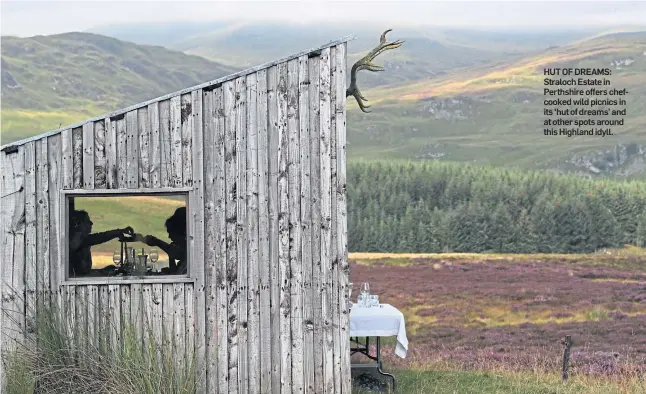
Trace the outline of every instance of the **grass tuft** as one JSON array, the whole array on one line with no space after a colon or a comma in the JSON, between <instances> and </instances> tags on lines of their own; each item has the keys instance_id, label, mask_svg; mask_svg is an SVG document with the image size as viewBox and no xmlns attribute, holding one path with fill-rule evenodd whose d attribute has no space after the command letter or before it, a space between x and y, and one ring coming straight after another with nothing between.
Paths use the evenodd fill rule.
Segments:
<instances>
[{"instance_id":1,"label":"grass tuft","mask_svg":"<svg viewBox=\"0 0 646 394\"><path fill-rule=\"evenodd\" d=\"M117 327L111 324L95 327L95 335L90 335L73 323L74 319L68 319L53 298L51 303L43 296L25 317L25 323L13 337L13 346L5 356L5 386L2 391L9 394L44 393L67 393L124 394L128 393L159 394L180 394L196 393L195 358L190 350L181 355L174 348L170 333L163 333L164 340L156 343L151 329L147 328L139 331L131 323L122 323ZM126 316L121 316L121 322L127 322Z\"/></svg>"}]
</instances>

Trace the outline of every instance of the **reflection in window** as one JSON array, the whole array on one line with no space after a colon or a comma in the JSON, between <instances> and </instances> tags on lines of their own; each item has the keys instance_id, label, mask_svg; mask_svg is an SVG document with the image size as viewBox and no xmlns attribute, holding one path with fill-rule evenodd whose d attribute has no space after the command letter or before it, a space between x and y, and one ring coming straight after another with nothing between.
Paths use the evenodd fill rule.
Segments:
<instances>
[{"instance_id":1,"label":"reflection in window","mask_svg":"<svg viewBox=\"0 0 646 394\"><path fill-rule=\"evenodd\" d=\"M77 196L68 198L68 221L69 225L68 266L69 277L100 277L182 275L187 275L187 226L186 195L156 195L141 196Z\"/></svg>"}]
</instances>

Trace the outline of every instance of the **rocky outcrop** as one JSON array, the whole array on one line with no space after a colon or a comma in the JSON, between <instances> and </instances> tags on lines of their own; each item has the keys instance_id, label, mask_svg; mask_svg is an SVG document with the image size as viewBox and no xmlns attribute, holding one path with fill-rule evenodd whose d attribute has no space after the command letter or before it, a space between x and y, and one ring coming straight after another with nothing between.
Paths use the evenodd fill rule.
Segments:
<instances>
[{"instance_id":1,"label":"rocky outcrop","mask_svg":"<svg viewBox=\"0 0 646 394\"><path fill-rule=\"evenodd\" d=\"M633 58L629 57L630 58L616 59L612 60L610 64L616 68L617 69L621 69L630 65L636 61Z\"/></svg>"},{"instance_id":2,"label":"rocky outcrop","mask_svg":"<svg viewBox=\"0 0 646 394\"><path fill-rule=\"evenodd\" d=\"M471 119L479 114L477 100L470 98L457 96L452 98L438 98L432 97L420 101L420 112L430 114L432 118L439 120L458 121Z\"/></svg>"},{"instance_id":3,"label":"rocky outcrop","mask_svg":"<svg viewBox=\"0 0 646 394\"><path fill-rule=\"evenodd\" d=\"M445 151L446 147L444 144L440 144L426 143L421 148L421 152L416 157L416 159L437 159L445 157L451 154Z\"/></svg>"},{"instance_id":4,"label":"rocky outcrop","mask_svg":"<svg viewBox=\"0 0 646 394\"><path fill-rule=\"evenodd\" d=\"M557 170L563 170L569 172L574 172L583 175L607 175L630 176L642 172L646 170L646 146L638 143L627 143L625 144L619 144L611 148L604 149L573 155L566 159L561 163L557 165Z\"/></svg>"}]
</instances>

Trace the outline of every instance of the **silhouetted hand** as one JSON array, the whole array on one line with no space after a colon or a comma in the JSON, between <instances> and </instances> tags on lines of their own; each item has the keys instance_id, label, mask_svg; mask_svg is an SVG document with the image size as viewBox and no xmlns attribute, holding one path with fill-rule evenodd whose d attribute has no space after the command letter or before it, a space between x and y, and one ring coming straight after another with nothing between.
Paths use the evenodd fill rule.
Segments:
<instances>
[{"instance_id":1,"label":"silhouetted hand","mask_svg":"<svg viewBox=\"0 0 646 394\"><path fill-rule=\"evenodd\" d=\"M143 237L143 242L150 246L155 246L157 239L157 238L151 235L145 235L147 236Z\"/></svg>"},{"instance_id":2,"label":"silhouetted hand","mask_svg":"<svg viewBox=\"0 0 646 394\"><path fill-rule=\"evenodd\" d=\"M135 234L133 228L129 226L120 230L124 233L124 234L133 235Z\"/></svg>"}]
</instances>

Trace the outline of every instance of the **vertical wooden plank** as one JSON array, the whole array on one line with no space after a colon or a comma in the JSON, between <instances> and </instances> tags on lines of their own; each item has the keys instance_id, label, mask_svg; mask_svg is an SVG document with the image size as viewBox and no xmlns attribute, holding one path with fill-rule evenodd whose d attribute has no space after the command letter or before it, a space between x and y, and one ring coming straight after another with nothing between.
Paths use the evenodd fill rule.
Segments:
<instances>
[{"instance_id":1,"label":"vertical wooden plank","mask_svg":"<svg viewBox=\"0 0 646 394\"><path fill-rule=\"evenodd\" d=\"M231 120L224 117L230 113L225 111L225 90L221 86L214 91L213 98L214 124L214 159L213 163L214 171L214 207L215 257L215 264L217 291L216 305L217 309L217 365L218 393L228 393L228 382L229 371L228 326L229 308L228 289L228 266L227 245L228 241L227 228L227 216L228 190L225 176L228 163L225 153L226 149L225 136L226 127L225 123Z\"/></svg>"},{"instance_id":2,"label":"vertical wooden plank","mask_svg":"<svg viewBox=\"0 0 646 394\"><path fill-rule=\"evenodd\" d=\"M248 392L248 356L247 352L248 316L248 287L247 276L248 267L246 222L247 222L246 168L247 131L246 126L246 81L245 77L236 78L235 86L236 101L235 105L236 117L236 172L237 222L236 233L237 255L237 280L238 296L237 300L238 334L238 390L242 392Z\"/></svg>"},{"instance_id":3,"label":"vertical wooden plank","mask_svg":"<svg viewBox=\"0 0 646 394\"><path fill-rule=\"evenodd\" d=\"M85 122L82 131L83 155L83 189L94 189L94 122Z\"/></svg>"},{"instance_id":4,"label":"vertical wooden plank","mask_svg":"<svg viewBox=\"0 0 646 394\"><path fill-rule=\"evenodd\" d=\"M258 151L257 116L257 73L246 76L246 95L247 109L246 118L247 138L246 159L247 173L246 186L247 214L246 224L248 251L247 257L248 263L247 281L248 285L248 351L248 393L255 394L260 392L260 340L259 281L259 268L258 251L259 247L258 232Z\"/></svg>"},{"instance_id":5,"label":"vertical wooden plank","mask_svg":"<svg viewBox=\"0 0 646 394\"><path fill-rule=\"evenodd\" d=\"M84 154L83 149L84 131L82 127L78 127L72 130L73 154L73 189L82 189L84 186L84 182L83 178L84 172Z\"/></svg>"},{"instance_id":6,"label":"vertical wooden plank","mask_svg":"<svg viewBox=\"0 0 646 394\"><path fill-rule=\"evenodd\" d=\"M15 215L16 203L22 190L21 180L16 175L14 163L21 152L20 147L18 152L10 154L0 152L1 163L0 168L2 175L0 222L2 229L2 245L0 265L0 287L3 291L0 295L1 305L0 321L1 325L0 337L1 341L0 351L3 355L15 347L14 340L16 336L16 326L13 313L15 306L13 301L15 297L12 274L14 261L15 245L13 220ZM0 369L4 367L4 363L0 363Z\"/></svg>"},{"instance_id":7,"label":"vertical wooden plank","mask_svg":"<svg viewBox=\"0 0 646 394\"><path fill-rule=\"evenodd\" d=\"M64 286L64 301L65 305L66 321L66 328L67 334L70 338L70 343L75 352L79 346L79 337L78 339L79 331L77 322L76 299L76 286Z\"/></svg>"},{"instance_id":8,"label":"vertical wooden plank","mask_svg":"<svg viewBox=\"0 0 646 394\"><path fill-rule=\"evenodd\" d=\"M312 298L313 321L314 325L313 336L314 374L314 393L324 393L324 345L323 341L324 335L323 328L322 301L321 254L321 234L320 163L320 106L319 102L320 84L320 57L313 57L308 60L310 83L309 87L310 107L309 113L310 135L310 163L311 181L310 186L311 204L312 272L313 293Z\"/></svg>"},{"instance_id":9,"label":"vertical wooden plank","mask_svg":"<svg viewBox=\"0 0 646 394\"><path fill-rule=\"evenodd\" d=\"M125 343L127 343L127 338L132 335L132 325L131 296L131 285L119 285L120 295L121 321L121 338L122 342L121 344L122 350Z\"/></svg>"},{"instance_id":10,"label":"vertical wooden plank","mask_svg":"<svg viewBox=\"0 0 646 394\"><path fill-rule=\"evenodd\" d=\"M106 172L106 188L113 189L117 187L118 180L117 165L117 129L116 131L117 122L113 121L109 118L105 118L105 143L104 141L105 148Z\"/></svg>"},{"instance_id":11,"label":"vertical wooden plank","mask_svg":"<svg viewBox=\"0 0 646 394\"><path fill-rule=\"evenodd\" d=\"M164 338L163 330L164 324L164 306L163 302L164 296L162 284L152 284L152 302L151 306L152 312L152 321L151 323L152 335L156 351L156 355L158 362L158 366L161 367L162 363L162 351L164 344L163 340Z\"/></svg>"},{"instance_id":12,"label":"vertical wooden plank","mask_svg":"<svg viewBox=\"0 0 646 394\"><path fill-rule=\"evenodd\" d=\"M265 394L271 393L271 344L273 335L271 329L271 296L269 238L269 212L268 175L269 167L268 156L267 79L267 70L263 69L257 72L257 97L256 101L258 145L257 149L258 195L258 206L259 252L258 256L259 272L259 304L260 314L259 318L260 358L260 393Z\"/></svg>"},{"instance_id":13,"label":"vertical wooden plank","mask_svg":"<svg viewBox=\"0 0 646 394\"><path fill-rule=\"evenodd\" d=\"M25 234L26 230L25 213L25 201L26 197L25 188L25 149L22 145L18 151L12 155L12 167L14 175L14 188L3 189L3 193L8 192L18 191L15 195L13 215L11 219L11 231L13 235L12 278L11 287L15 295L13 302L13 317L17 325L16 338L20 341L25 329L25 270L26 266L25 253Z\"/></svg>"},{"instance_id":14,"label":"vertical wooden plank","mask_svg":"<svg viewBox=\"0 0 646 394\"><path fill-rule=\"evenodd\" d=\"M61 132L62 158L62 171L63 175L62 184L63 189L72 189L74 186L74 155L72 135L72 129L66 129Z\"/></svg>"},{"instance_id":15,"label":"vertical wooden plank","mask_svg":"<svg viewBox=\"0 0 646 394\"><path fill-rule=\"evenodd\" d=\"M192 94L188 93L181 96L181 143L182 169L181 169L183 186L192 186L192 173L193 169L192 164L192 160L193 156L191 152L192 148L192 142L194 122L194 118L192 108Z\"/></svg>"},{"instance_id":16,"label":"vertical wooden plank","mask_svg":"<svg viewBox=\"0 0 646 394\"><path fill-rule=\"evenodd\" d=\"M157 188L161 187L161 152L160 119L160 102L155 102L148 105L148 113L150 128L150 138L149 142L150 146L149 161L150 187Z\"/></svg>"},{"instance_id":17,"label":"vertical wooden plank","mask_svg":"<svg viewBox=\"0 0 646 394\"><path fill-rule=\"evenodd\" d=\"M228 385L229 393L238 393L238 369L237 300L238 296L237 279L238 270L237 259L237 211L236 160L237 156L236 147L236 120L235 81L226 81L224 85L225 136L225 189L227 193L226 198L226 235L227 267L226 271L228 291L228 325L227 329L228 341Z\"/></svg>"},{"instance_id":18,"label":"vertical wooden plank","mask_svg":"<svg viewBox=\"0 0 646 394\"><path fill-rule=\"evenodd\" d=\"M207 378L204 392L218 392L217 385L218 377L217 373L218 369L218 345L217 341L219 330L217 319L218 284L216 252L219 246L216 241L218 236L215 227L215 220L216 206L215 195L216 191L215 187L216 169L215 141L214 90L204 90L202 103L203 123L203 153L204 167L203 171L204 225L204 263L205 322L206 326L205 335L205 344L206 348L205 359L205 366Z\"/></svg>"},{"instance_id":19,"label":"vertical wooden plank","mask_svg":"<svg viewBox=\"0 0 646 394\"><path fill-rule=\"evenodd\" d=\"M303 329L304 325L303 306L302 271L302 249L301 238L302 232L301 217L300 150L299 146L300 140L299 99L299 59L293 59L288 62L287 120L288 148L287 156L288 160L288 167L287 172L288 176L289 236L290 291L292 351L292 393L300 393L304 392L303 359Z\"/></svg>"},{"instance_id":20,"label":"vertical wooden plank","mask_svg":"<svg viewBox=\"0 0 646 394\"><path fill-rule=\"evenodd\" d=\"M128 182L128 137L125 118L121 118L116 121L117 154L117 188L127 188Z\"/></svg>"},{"instance_id":21,"label":"vertical wooden plank","mask_svg":"<svg viewBox=\"0 0 646 394\"><path fill-rule=\"evenodd\" d=\"M139 180L139 141L138 110L133 110L126 113L126 124L127 146L127 151L126 155L127 159L126 165L127 187L133 189L138 188Z\"/></svg>"},{"instance_id":22,"label":"vertical wooden plank","mask_svg":"<svg viewBox=\"0 0 646 394\"><path fill-rule=\"evenodd\" d=\"M186 375L190 370L189 366L194 365L198 360L195 359L195 338L196 330L195 301L196 301L193 283L187 283L184 285L185 307L184 311L185 323L185 350L186 358L182 366ZM197 374L196 378L199 378L204 372L204 368L197 368L194 373Z\"/></svg>"},{"instance_id":23,"label":"vertical wooden plank","mask_svg":"<svg viewBox=\"0 0 646 394\"><path fill-rule=\"evenodd\" d=\"M334 393L341 393L340 376L340 361L339 322L338 283L337 229L337 198L336 193L337 185L336 180L337 176L336 143L336 120L337 92L336 85L339 77L337 69L337 52L335 47L331 47L330 52L331 77L330 84L330 135L331 175L330 186L331 184L330 196L331 200L330 221L330 231L331 235L330 248L331 274L329 287L331 300L330 304L332 316L332 338L334 349L333 357L334 363Z\"/></svg>"},{"instance_id":24,"label":"vertical wooden plank","mask_svg":"<svg viewBox=\"0 0 646 394\"><path fill-rule=\"evenodd\" d=\"M25 219L26 223L25 238L25 308L28 318L36 317L37 308L36 303L37 279L37 248L36 223L37 219L36 196L36 142L30 142L24 145L25 153ZM9 191L3 188L2 193ZM33 329L33 327L28 327L28 329Z\"/></svg>"},{"instance_id":25,"label":"vertical wooden plank","mask_svg":"<svg viewBox=\"0 0 646 394\"><path fill-rule=\"evenodd\" d=\"M148 107L144 107L137 110L138 128L138 150L139 154L138 161L138 171L139 187L144 188L150 188L150 129L149 122Z\"/></svg>"},{"instance_id":26,"label":"vertical wooden plank","mask_svg":"<svg viewBox=\"0 0 646 394\"><path fill-rule=\"evenodd\" d=\"M100 328L98 333L99 339L99 350L105 354L109 351L110 347L109 347L111 331L110 320L111 322L109 303L109 289L108 285L101 285L99 288L99 293L98 298L100 314Z\"/></svg>"},{"instance_id":27,"label":"vertical wooden plank","mask_svg":"<svg viewBox=\"0 0 646 394\"><path fill-rule=\"evenodd\" d=\"M170 104L170 100L164 100L159 103L159 113L160 119L159 123L160 143L160 183L161 187L167 187L171 186L172 173L172 163L173 159L171 153L172 152L171 141Z\"/></svg>"},{"instance_id":28,"label":"vertical wooden plank","mask_svg":"<svg viewBox=\"0 0 646 394\"><path fill-rule=\"evenodd\" d=\"M75 320L73 323L75 326L75 348L79 351L87 351L88 347L88 334L87 327L88 329L87 308L87 286L74 286L74 292Z\"/></svg>"},{"instance_id":29,"label":"vertical wooden plank","mask_svg":"<svg viewBox=\"0 0 646 394\"><path fill-rule=\"evenodd\" d=\"M278 65L277 107L278 121L278 207L278 256L280 288L280 323L281 353L281 393L291 392L292 382L292 349L291 326L291 292L289 250L289 215L288 154L287 105L288 75L287 64L283 62Z\"/></svg>"},{"instance_id":30,"label":"vertical wooden plank","mask_svg":"<svg viewBox=\"0 0 646 394\"><path fill-rule=\"evenodd\" d=\"M152 341L152 329L153 315L152 284L141 284L141 312L142 316L141 320L142 326L142 347L145 360L149 358Z\"/></svg>"},{"instance_id":31,"label":"vertical wooden plank","mask_svg":"<svg viewBox=\"0 0 646 394\"><path fill-rule=\"evenodd\" d=\"M142 284L132 284L130 287L130 302L131 320L137 345L140 351L144 350L141 347L143 343L143 323L144 313L142 301Z\"/></svg>"},{"instance_id":32,"label":"vertical wooden plank","mask_svg":"<svg viewBox=\"0 0 646 394\"><path fill-rule=\"evenodd\" d=\"M60 260L60 251L62 246L60 239L60 225L61 221L66 219L61 218L60 207L62 205L60 191L62 188L62 180L64 176L62 165L62 147L61 134L47 137L48 145L48 176L49 210L48 217L49 221L48 225L49 249L49 276L50 288L55 299L59 306L60 296L59 284L61 280L65 278L64 262Z\"/></svg>"},{"instance_id":33,"label":"vertical wooden plank","mask_svg":"<svg viewBox=\"0 0 646 394\"><path fill-rule=\"evenodd\" d=\"M346 394L351 394L351 371L349 325L348 297L349 269L347 242L347 225L346 168L346 89L347 45L344 43L337 46L337 77L335 86L336 92L336 109L337 157L337 189L336 193L337 203L337 257L339 269L339 303L341 311L339 326L340 360L341 393Z\"/></svg>"},{"instance_id":34,"label":"vertical wooden plank","mask_svg":"<svg viewBox=\"0 0 646 394\"><path fill-rule=\"evenodd\" d=\"M170 162L170 186L181 187L183 183L182 173L183 175L182 147L182 135L181 112L181 96L175 96L170 99Z\"/></svg>"},{"instance_id":35,"label":"vertical wooden plank","mask_svg":"<svg viewBox=\"0 0 646 394\"><path fill-rule=\"evenodd\" d=\"M25 145L18 147L18 151L10 154L1 151L2 163L1 169L3 177L2 190L2 213L3 236L2 265L2 276L3 284L2 305L3 324L2 331L2 349L3 355L9 349L13 348L22 342L22 336L24 332L25 294L25 234L26 230L25 181Z\"/></svg>"},{"instance_id":36,"label":"vertical wooden plank","mask_svg":"<svg viewBox=\"0 0 646 394\"><path fill-rule=\"evenodd\" d=\"M99 306L98 301L98 287L94 285L90 285L86 286L87 302L86 306L87 308L87 315L88 345L91 347L98 346L98 338L96 330L97 322L99 315L96 313Z\"/></svg>"},{"instance_id":37,"label":"vertical wooden plank","mask_svg":"<svg viewBox=\"0 0 646 394\"><path fill-rule=\"evenodd\" d=\"M321 209L321 276L322 290L321 294L322 302L322 311L324 338L323 344L324 360L324 393L334 393L334 380L333 347L331 305L332 300L330 287L331 283L331 233L330 229L331 219L331 167L330 134L330 49L325 47L320 56L320 92L319 96L320 106L320 152L320 187Z\"/></svg>"},{"instance_id":38,"label":"vertical wooden plank","mask_svg":"<svg viewBox=\"0 0 646 394\"><path fill-rule=\"evenodd\" d=\"M121 319L122 315L121 311L120 292L120 285L108 285L109 310L110 316L110 346L113 351L118 351L122 339L121 332Z\"/></svg>"},{"instance_id":39,"label":"vertical wooden plank","mask_svg":"<svg viewBox=\"0 0 646 394\"><path fill-rule=\"evenodd\" d=\"M268 71L268 133L268 166L269 170L268 189L268 209L270 230L269 232L270 292L271 299L270 312L271 333L280 333L281 323L280 305L281 299L281 285L279 268L278 225L278 148L279 141L278 110L278 66L272 66ZM271 388L271 393L280 393L282 377L281 335L271 335L271 355L272 365L270 373L272 377Z\"/></svg>"},{"instance_id":40,"label":"vertical wooden plank","mask_svg":"<svg viewBox=\"0 0 646 394\"><path fill-rule=\"evenodd\" d=\"M71 129L65 129L61 134L62 158L62 189L72 189L74 186L74 163L73 138ZM67 278L68 274L68 261L59 261L59 278L62 280ZM66 218L58 218L66 223ZM59 203L66 203L63 201L59 201ZM60 209L59 214L60 216Z\"/></svg>"},{"instance_id":41,"label":"vertical wooden plank","mask_svg":"<svg viewBox=\"0 0 646 394\"><path fill-rule=\"evenodd\" d=\"M105 189L107 181L106 166L106 135L105 120L100 120L94 123L94 184L96 189Z\"/></svg>"},{"instance_id":42,"label":"vertical wooden plank","mask_svg":"<svg viewBox=\"0 0 646 394\"><path fill-rule=\"evenodd\" d=\"M50 243L51 239L50 232L50 222L49 218L50 208L50 196L48 139L44 138L36 142L36 159L37 181L36 185L37 199L37 238L38 250L37 265L38 263L37 276L38 292L39 302L45 302L50 292Z\"/></svg>"},{"instance_id":43,"label":"vertical wooden plank","mask_svg":"<svg viewBox=\"0 0 646 394\"><path fill-rule=\"evenodd\" d=\"M309 75L308 56L303 56L298 59L299 91L298 101L299 121L299 138L301 179L300 180L300 221L302 229L301 239L302 243L302 296L303 302L302 306L303 320L303 370L305 391L309 393L314 392L315 388L314 371L314 350L313 346L314 324L315 319L313 314L312 303L314 296L312 290L312 269L311 218L310 171L310 119L309 115L310 105L309 87L310 83Z\"/></svg>"},{"instance_id":44,"label":"vertical wooden plank","mask_svg":"<svg viewBox=\"0 0 646 394\"><path fill-rule=\"evenodd\" d=\"M193 289L193 301L195 309L194 334L189 334L189 340L194 342L195 350L197 378L197 392L204 392L206 388L206 376L205 372L206 362L205 323L206 317L204 272L205 268L204 217L205 206L204 191L204 170L203 121L204 111L202 98L204 93L199 89L191 93L192 127L192 145L191 152L193 156L191 162L193 167L191 177L184 177L185 181L192 179L191 185L195 187L194 202L194 229L192 229L191 248L194 257L197 280ZM188 349L192 349L190 342Z\"/></svg>"},{"instance_id":45,"label":"vertical wooden plank","mask_svg":"<svg viewBox=\"0 0 646 394\"><path fill-rule=\"evenodd\" d=\"M186 362L186 339L185 300L185 288L183 283L175 283L173 286L174 297L173 306L173 323L174 327L173 354L175 363L176 371L180 371L185 368Z\"/></svg>"}]
</instances>

